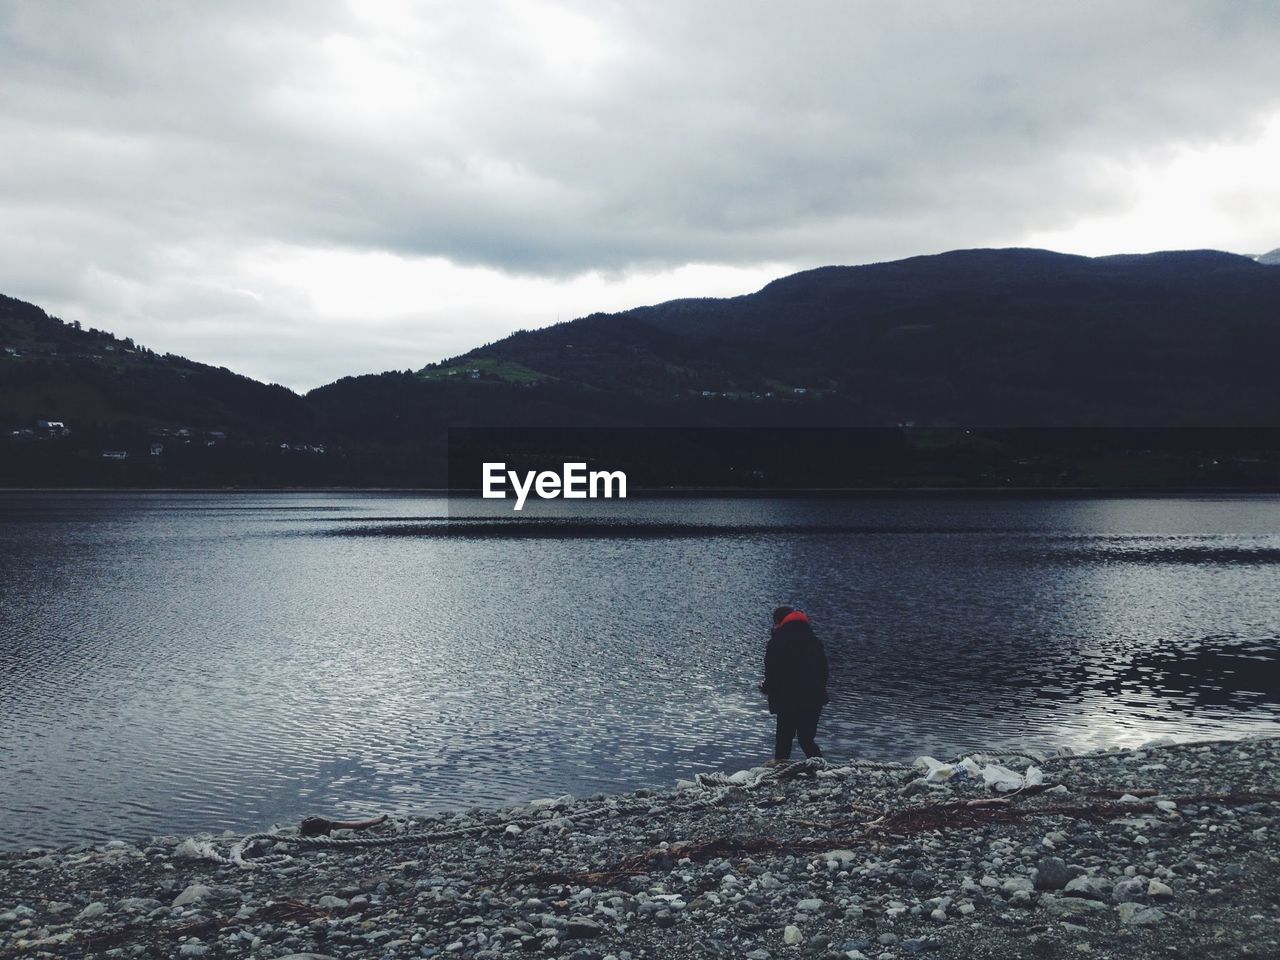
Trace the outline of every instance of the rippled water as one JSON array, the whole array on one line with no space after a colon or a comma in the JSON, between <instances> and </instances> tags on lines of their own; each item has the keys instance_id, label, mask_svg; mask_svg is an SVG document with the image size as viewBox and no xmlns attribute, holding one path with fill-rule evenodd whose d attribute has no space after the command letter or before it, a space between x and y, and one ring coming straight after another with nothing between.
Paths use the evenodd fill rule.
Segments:
<instances>
[{"instance_id":1,"label":"rippled water","mask_svg":"<svg viewBox=\"0 0 1280 960\"><path fill-rule=\"evenodd\" d=\"M1280 731L1280 498L1027 500L669 500L530 505L522 516L491 502L487 511L425 496L352 494L0 494L0 798L6 846L265 826L304 815L431 810L668 784L699 769L735 769L771 755L771 721L756 685L770 607L783 601L807 608L832 660L832 698L818 738L831 756L900 757L986 747L1134 744L1159 735L1210 736Z\"/></svg>"}]
</instances>

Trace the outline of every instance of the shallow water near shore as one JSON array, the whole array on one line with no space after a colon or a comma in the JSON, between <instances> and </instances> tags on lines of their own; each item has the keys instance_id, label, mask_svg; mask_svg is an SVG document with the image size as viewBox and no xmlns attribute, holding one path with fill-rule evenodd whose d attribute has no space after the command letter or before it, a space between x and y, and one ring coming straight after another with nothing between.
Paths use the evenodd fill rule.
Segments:
<instances>
[{"instance_id":1,"label":"shallow water near shore","mask_svg":"<svg viewBox=\"0 0 1280 960\"><path fill-rule=\"evenodd\" d=\"M0 808L9 814L0 847L257 827L310 814L417 812L668 784L697 770L755 766L771 752L771 720L756 689L769 608L784 601L808 609L832 660L832 699L818 737L830 755L900 758L984 748L1087 749L1153 739L1273 733L1280 727L1280 497L1113 499L638 500L597 504L461 505L437 496L345 493L0 493Z\"/></svg>"}]
</instances>

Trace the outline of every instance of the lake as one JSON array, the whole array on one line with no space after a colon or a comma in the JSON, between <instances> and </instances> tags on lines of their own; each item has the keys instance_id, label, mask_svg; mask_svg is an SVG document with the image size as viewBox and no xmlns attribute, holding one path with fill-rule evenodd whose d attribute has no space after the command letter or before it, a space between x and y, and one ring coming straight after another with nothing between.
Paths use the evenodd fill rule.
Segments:
<instances>
[{"instance_id":1,"label":"lake","mask_svg":"<svg viewBox=\"0 0 1280 960\"><path fill-rule=\"evenodd\" d=\"M452 502L434 495L363 493L0 493L0 801L4 847L267 827L312 813L330 816L430 811L670 784L697 771L755 766L772 756L772 719L757 689L770 609L781 602L807 609L832 662L831 696L817 738L831 758L950 757L964 750L1134 745L1156 737L1203 738L1280 732L1280 498L1265 496L1128 499L672 499L532 503L519 515L507 503Z\"/></svg>"}]
</instances>

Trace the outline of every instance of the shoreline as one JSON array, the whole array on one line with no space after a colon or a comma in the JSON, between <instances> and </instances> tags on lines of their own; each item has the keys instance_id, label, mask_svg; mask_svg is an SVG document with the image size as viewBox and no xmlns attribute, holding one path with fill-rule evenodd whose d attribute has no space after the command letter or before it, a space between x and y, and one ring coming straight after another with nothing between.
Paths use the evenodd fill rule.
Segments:
<instances>
[{"instance_id":1,"label":"shoreline","mask_svg":"<svg viewBox=\"0 0 1280 960\"><path fill-rule=\"evenodd\" d=\"M0 957L284 957L308 953L337 958L433 957L485 960L514 956L584 960L702 957L784 958L1017 957L1265 957L1280 955L1280 737L1272 737L1145 746L1077 756L999 759L1019 774L1037 766L1020 789L1004 794L964 771L935 783L909 764L836 761L705 776L678 789L538 800L511 807L398 819L364 832L339 831L336 846L300 847L292 827L245 851L250 868L203 858L211 843L224 856L237 838L177 837L0 854ZM386 845L343 847L377 838Z\"/></svg>"},{"instance_id":2,"label":"shoreline","mask_svg":"<svg viewBox=\"0 0 1280 960\"><path fill-rule=\"evenodd\" d=\"M1280 496L1280 485L1265 486L1171 487L1035 487L1019 486L997 487L878 487L752 488L730 487L679 487L636 489L625 500L723 498L798 499L963 498L1086 499L1238 496ZM0 487L0 493L189 493L193 494L344 493L429 495L479 501L480 488L352 486L283 486L163 487L98 486L76 487Z\"/></svg>"}]
</instances>

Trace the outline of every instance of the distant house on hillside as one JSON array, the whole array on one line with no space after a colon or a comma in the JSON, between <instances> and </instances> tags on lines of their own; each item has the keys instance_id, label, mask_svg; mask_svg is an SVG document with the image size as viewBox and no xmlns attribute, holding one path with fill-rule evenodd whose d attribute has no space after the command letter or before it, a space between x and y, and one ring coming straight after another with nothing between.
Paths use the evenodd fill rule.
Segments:
<instances>
[{"instance_id":1,"label":"distant house on hillside","mask_svg":"<svg viewBox=\"0 0 1280 960\"><path fill-rule=\"evenodd\" d=\"M54 437L64 437L70 435L70 430L66 427L65 423L60 421L38 420L36 423L36 428L43 436Z\"/></svg>"},{"instance_id":2,"label":"distant house on hillside","mask_svg":"<svg viewBox=\"0 0 1280 960\"><path fill-rule=\"evenodd\" d=\"M164 449L164 444L160 442L153 442L150 446L150 456L162 456Z\"/></svg>"},{"instance_id":3,"label":"distant house on hillside","mask_svg":"<svg viewBox=\"0 0 1280 960\"><path fill-rule=\"evenodd\" d=\"M101 455L103 459L119 461L127 460L130 457L128 451L120 450L103 450Z\"/></svg>"}]
</instances>

